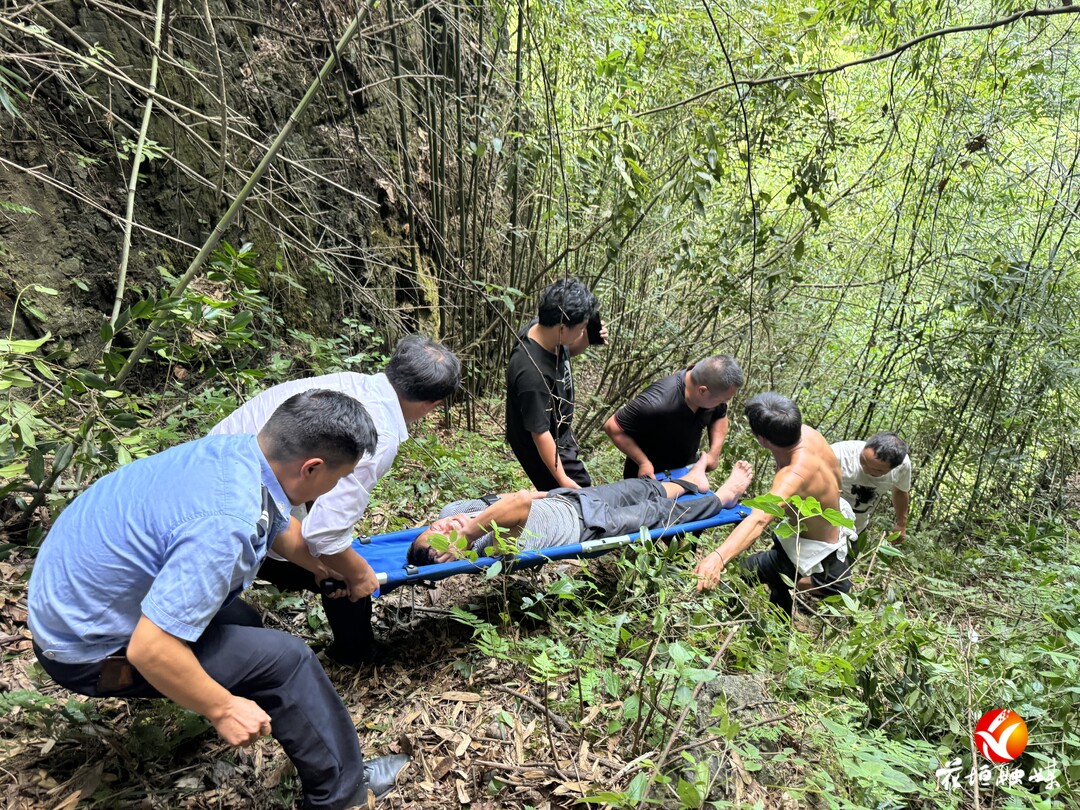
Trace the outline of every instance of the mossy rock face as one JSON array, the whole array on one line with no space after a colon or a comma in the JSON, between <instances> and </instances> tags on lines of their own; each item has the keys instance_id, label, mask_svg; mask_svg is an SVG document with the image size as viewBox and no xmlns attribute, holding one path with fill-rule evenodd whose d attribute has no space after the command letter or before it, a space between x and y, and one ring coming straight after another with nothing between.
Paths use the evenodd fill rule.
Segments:
<instances>
[{"instance_id":1,"label":"mossy rock face","mask_svg":"<svg viewBox=\"0 0 1080 810\"><path fill-rule=\"evenodd\" d=\"M373 324L391 340L404 331L440 332L438 288L432 261L411 231L400 178L402 157L392 82L379 82L368 56L385 48L382 40L363 40L342 55L340 71L331 74L222 238L236 246L252 241L265 286L285 325L323 336L339 335L343 316ZM5 214L0 220L0 314L10 324L18 292L32 282L58 290L61 295L24 297L43 317L23 310L14 315L15 333L22 338L53 332L89 359L99 346L98 328L111 311L117 288L133 145L137 141L151 65L152 21L114 15L80 4L64 2L50 8L63 23L41 17L49 37L80 56L96 50L131 79L127 83L87 67L73 69L65 79L45 76L0 144L0 156L34 172L0 172L0 201L32 208L37 214ZM157 82L158 94L146 136L156 155L144 154L134 199L134 226L124 297L126 305L163 286L158 264L180 276L278 135L328 54L319 20L296 18L315 10L275 10L250 1L209 0L218 47L213 49L200 13L172 15ZM325 9L341 31L354 8ZM416 136L409 150L424 150L426 141ZM282 265L274 260L283 249L290 259ZM120 334L117 346L133 339ZM288 32L311 35L305 41Z\"/></svg>"},{"instance_id":2,"label":"mossy rock face","mask_svg":"<svg viewBox=\"0 0 1080 810\"><path fill-rule=\"evenodd\" d=\"M31 208L34 213L5 213L6 226L0 230L0 316L18 338L38 337L48 332L67 340L77 354L70 361L77 363L84 350L91 351L96 344L105 306L111 306L116 272L110 265L110 258L119 253L120 237L106 215L78 210L70 198L56 193L24 174L0 172L0 200ZM22 152L23 160L39 161L45 156L35 146ZM57 295L50 295L37 290L33 285L55 290ZM13 311L17 299L19 303L18 312Z\"/></svg>"}]
</instances>

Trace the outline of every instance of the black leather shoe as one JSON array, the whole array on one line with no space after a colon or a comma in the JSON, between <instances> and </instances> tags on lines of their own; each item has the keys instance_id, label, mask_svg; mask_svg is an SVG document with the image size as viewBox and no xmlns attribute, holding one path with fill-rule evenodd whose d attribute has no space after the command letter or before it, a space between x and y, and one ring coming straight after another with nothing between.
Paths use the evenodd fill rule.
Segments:
<instances>
[{"instance_id":1,"label":"black leather shoe","mask_svg":"<svg viewBox=\"0 0 1080 810\"><path fill-rule=\"evenodd\" d=\"M364 768L364 782L359 791L362 807L366 802L367 791L375 794L376 799L382 799L395 788L395 780L400 771L407 765L410 760L409 756L402 754L377 757L365 761Z\"/></svg>"},{"instance_id":2,"label":"black leather shoe","mask_svg":"<svg viewBox=\"0 0 1080 810\"><path fill-rule=\"evenodd\" d=\"M337 641L324 648L326 655L334 662L340 665L353 667L370 666L385 666L396 660L396 650L388 645L376 641L358 651L354 649L347 650L340 647Z\"/></svg>"}]
</instances>

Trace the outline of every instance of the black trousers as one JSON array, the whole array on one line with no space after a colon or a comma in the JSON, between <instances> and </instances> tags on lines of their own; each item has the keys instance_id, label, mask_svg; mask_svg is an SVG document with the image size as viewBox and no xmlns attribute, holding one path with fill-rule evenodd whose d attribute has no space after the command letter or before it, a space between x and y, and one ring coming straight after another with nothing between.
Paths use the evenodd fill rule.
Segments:
<instances>
[{"instance_id":1,"label":"black trousers","mask_svg":"<svg viewBox=\"0 0 1080 810\"><path fill-rule=\"evenodd\" d=\"M508 444L530 481L537 490L548 491L560 486L544 463L531 437L527 437L519 441L507 437ZM591 478L579 456L581 451L576 438L571 429L557 438L558 454L564 473L581 487L591 486Z\"/></svg>"},{"instance_id":2,"label":"black trousers","mask_svg":"<svg viewBox=\"0 0 1080 810\"><path fill-rule=\"evenodd\" d=\"M304 642L287 633L263 628L256 611L237 599L217 615L198 640L189 646L201 665L211 677L235 695L255 701L271 718L272 733L294 764L302 782L304 810L341 810L352 805L363 782L363 759L355 727L349 713L313 653ZM73 691L92 697L135 697L158 698L162 695L135 670L133 683L124 689L102 690L98 685L104 661L70 665L50 660L35 643L34 650L43 668L57 683Z\"/></svg>"},{"instance_id":3,"label":"black trousers","mask_svg":"<svg viewBox=\"0 0 1080 810\"><path fill-rule=\"evenodd\" d=\"M370 657L375 645L374 635L371 623L372 611L372 601L369 596L352 603L347 597L331 598L323 595L322 604L334 638L334 657L340 660L360 660ZM317 592L317 584L312 573L292 563L267 558L258 572L258 578L269 581L281 590Z\"/></svg>"},{"instance_id":4,"label":"black trousers","mask_svg":"<svg viewBox=\"0 0 1080 810\"><path fill-rule=\"evenodd\" d=\"M770 589L770 600L790 619L794 608L792 588L784 581L784 577L795 583L799 577L794 564L775 537L772 548L750 555L741 562L741 568L754 576ZM851 588L850 572L851 564L850 558L841 562L834 551L822 561L823 571L811 575L814 596L820 597L849 592Z\"/></svg>"}]
</instances>

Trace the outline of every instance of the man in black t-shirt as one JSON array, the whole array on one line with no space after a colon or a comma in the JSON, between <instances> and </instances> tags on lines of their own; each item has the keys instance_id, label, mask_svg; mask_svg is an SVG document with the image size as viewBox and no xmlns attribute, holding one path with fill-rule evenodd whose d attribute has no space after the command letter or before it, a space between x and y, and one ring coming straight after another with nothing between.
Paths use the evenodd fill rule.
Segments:
<instances>
[{"instance_id":1,"label":"man in black t-shirt","mask_svg":"<svg viewBox=\"0 0 1080 810\"><path fill-rule=\"evenodd\" d=\"M720 355L705 359L686 369L658 380L612 416L603 427L613 442L627 457L624 466L624 478L653 477L658 472L690 465L697 459L702 435L707 429L709 437L708 472L718 467L720 453L728 431L727 405L744 383L744 376L737 362L730 356Z\"/></svg>"},{"instance_id":2,"label":"man in black t-shirt","mask_svg":"<svg viewBox=\"0 0 1080 810\"><path fill-rule=\"evenodd\" d=\"M506 440L536 489L544 491L561 487L573 488L591 485L591 479L578 457L579 447L572 431L574 404L574 388L568 347L579 343L585 334L588 321L598 310L597 299L579 280L570 278L559 280L543 290L540 297L537 322L521 335L511 354L507 376Z\"/></svg>"}]
</instances>

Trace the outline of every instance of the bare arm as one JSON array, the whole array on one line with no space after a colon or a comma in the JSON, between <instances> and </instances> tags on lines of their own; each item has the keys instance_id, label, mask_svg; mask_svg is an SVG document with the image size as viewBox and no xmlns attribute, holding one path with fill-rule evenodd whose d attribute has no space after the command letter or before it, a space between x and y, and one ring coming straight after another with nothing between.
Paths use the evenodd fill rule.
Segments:
<instances>
[{"instance_id":1,"label":"bare arm","mask_svg":"<svg viewBox=\"0 0 1080 810\"><path fill-rule=\"evenodd\" d=\"M555 479L559 486L567 488L580 488L579 484L565 474L558 453L558 448L554 438L549 431L538 433L531 433L535 445L543 462Z\"/></svg>"},{"instance_id":2,"label":"bare arm","mask_svg":"<svg viewBox=\"0 0 1080 810\"><path fill-rule=\"evenodd\" d=\"M710 472L716 469L719 465L720 455L729 430L730 425L727 415L711 423L709 430L709 441L708 460L705 471Z\"/></svg>"},{"instance_id":3,"label":"bare arm","mask_svg":"<svg viewBox=\"0 0 1080 810\"><path fill-rule=\"evenodd\" d=\"M895 531L899 533L899 539L906 539L906 529L908 520L910 501L910 493L894 488L892 494L892 501L895 512Z\"/></svg>"},{"instance_id":4,"label":"bare arm","mask_svg":"<svg viewBox=\"0 0 1080 810\"><path fill-rule=\"evenodd\" d=\"M301 522L295 517L290 516L289 526L275 537L271 547L276 552L286 559L311 572L318 578L325 578L328 574L326 567L320 560L312 555L303 541Z\"/></svg>"},{"instance_id":5,"label":"bare arm","mask_svg":"<svg viewBox=\"0 0 1080 810\"><path fill-rule=\"evenodd\" d=\"M350 547L334 554L326 554L318 558L311 554L307 544L303 539L300 522L293 516L288 528L276 536L272 546L273 550L290 561L312 572L317 581L339 575L346 581L349 600L355 601L372 594L378 587L378 580L370 565Z\"/></svg>"},{"instance_id":6,"label":"bare arm","mask_svg":"<svg viewBox=\"0 0 1080 810\"><path fill-rule=\"evenodd\" d=\"M516 534L523 528L528 518L532 501L546 496L545 492L530 490L523 490L501 497L479 513L455 515L437 521L431 525L431 530L443 534L454 531L465 537L471 542L497 527Z\"/></svg>"},{"instance_id":7,"label":"bare arm","mask_svg":"<svg viewBox=\"0 0 1080 810\"><path fill-rule=\"evenodd\" d=\"M349 548L334 554L323 554L322 559L326 561L334 571L340 573L348 588L348 598L354 602L375 592L379 585L377 577L370 564L353 549Z\"/></svg>"},{"instance_id":8,"label":"bare arm","mask_svg":"<svg viewBox=\"0 0 1080 810\"><path fill-rule=\"evenodd\" d=\"M270 716L254 701L234 695L210 677L186 643L161 629L145 616L141 616L127 648L127 658L149 683L162 694L184 708L197 712L207 718L226 742L235 746L252 744L259 736L271 733Z\"/></svg>"},{"instance_id":9,"label":"bare arm","mask_svg":"<svg viewBox=\"0 0 1080 810\"><path fill-rule=\"evenodd\" d=\"M651 461L633 438L623 430L616 417L612 415L603 426L604 431L619 450L638 466L638 475L655 478L655 469Z\"/></svg>"},{"instance_id":10,"label":"bare arm","mask_svg":"<svg viewBox=\"0 0 1080 810\"><path fill-rule=\"evenodd\" d=\"M729 535L720 546L704 558L694 570L698 578L697 591L707 590L718 584L720 575L732 559L750 547L775 517L755 508ZM804 481L803 477L792 470L784 469L777 473L769 492L785 500L800 491Z\"/></svg>"},{"instance_id":11,"label":"bare arm","mask_svg":"<svg viewBox=\"0 0 1080 810\"><path fill-rule=\"evenodd\" d=\"M702 559L694 570L698 578L697 591L708 590L718 584L720 576L732 559L749 547L758 537L775 517L755 508L747 518L743 519L719 547Z\"/></svg>"},{"instance_id":12,"label":"bare arm","mask_svg":"<svg viewBox=\"0 0 1080 810\"><path fill-rule=\"evenodd\" d=\"M510 495L501 496L496 502L477 514L461 514L449 516L436 521L426 530L418 536L417 541L424 541L434 534L449 536L455 533L465 538L471 543L489 531L493 531L496 526L508 531L513 536L517 536L527 521L532 501L545 496L545 492L523 490ZM439 553L433 561L439 563L447 562L461 557L462 550L452 545L447 551Z\"/></svg>"}]
</instances>

